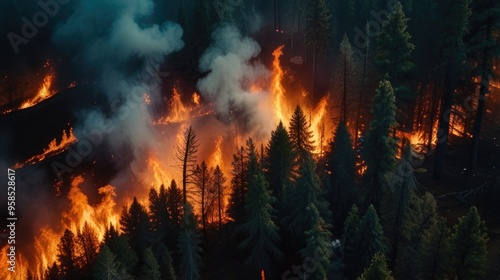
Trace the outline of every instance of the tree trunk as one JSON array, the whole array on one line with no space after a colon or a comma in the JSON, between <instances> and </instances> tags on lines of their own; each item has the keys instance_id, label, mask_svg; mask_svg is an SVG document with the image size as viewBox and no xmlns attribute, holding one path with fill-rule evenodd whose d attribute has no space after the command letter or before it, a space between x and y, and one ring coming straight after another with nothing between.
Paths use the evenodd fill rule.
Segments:
<instances>
[{"instance_id":1,"label":"tree trunk","mask_svg":"<svg viewBox=\"0 0 500 280\"><path fill-rule=\"evenodd\" d=\"M474 175L476 171L476 164L479 145L481 128L485 105L485 96L489 89L491 70L489 50L486 46L483 53L482 72L480 90L480 94L478 100L478 105L476 113L473 131L473 138L472 143L471 150L468 163L468 169L467 171L468 175ZM489 21L487 25L486 36L486 42L490 41L491 33L491 22Z\"/></svg>"},{"instance_id":2,"label":"tree trunk","mask_svg":"<svg viewBox=\"0 0 500 280\"><path fill-rule=\"evenodd\" d=\"M440 180L442 177L442 172L444 168L446 155L447 145L449 133L450 119L452 103L454 86L454 75L453 70L456 66L449 62L447 66L445 82L445 89L443 98L443 102L440 114L438 131L437 132L437 137L436 156L433 174L433 178L436 180Z\"/></svg>"}]
</instances>

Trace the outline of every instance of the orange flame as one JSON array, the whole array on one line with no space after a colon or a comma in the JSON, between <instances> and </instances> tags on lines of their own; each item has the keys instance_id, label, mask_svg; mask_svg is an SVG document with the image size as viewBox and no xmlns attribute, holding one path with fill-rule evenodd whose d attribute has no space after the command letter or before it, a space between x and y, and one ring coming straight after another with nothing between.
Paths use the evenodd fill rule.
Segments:
<instances>
[{"instance_id":1,"label":"orange flame","mask_svg":"<svg viewBox=\"0 0 500 280\"><path fill-rule=\"evenodd\" d=\"M284 75L284 71L281 66L280 62L280 58L283 54L284 44L275 49L272 54L274 58L273 61L273 75L271 83L271 88L273 96L273 101L275 110L275 114L277 118L277 122L281 120L286 127L288 126L289 111L285 111L285 103L284 105L285 97L285 90L282 84L282 82Z\"/></svg>"},{"instance_id":2,"label":"orange flame","mask_svg":"<svg viewBox=\"0 0 500 280\"><path fill-rule=\"evenodd\" d=\"M42 153L34 156L30 158L23 163L17 163L14 165L14 169L19 169L26 165L30 165L35 164L42 161L47 157L57 155L65 150L71 145L77 142L78 139L74 136L73 132L73 128L70 128L69 132L67 133L63 130L61 141L58 144L56 138L51 141L48 146L44 149Z\"/></svg>"},{"instance_id":3,"label":"orange flame","mask_svg":"<svg viewBox=\"0 0 500 280\"><path fill-rule=\"evenodd\" d=\"M200 95L198 93L194 92L192 96L192 102L198 106L200 105Z\"/></svg>"},{"instance_id":4,"label":"orange flame","mask_svg":"<svg viewBox=\"0 0 500 280\"><path fill-rule=\"evenodd\" d=\"M320 101L316 107L313 111L311 122L311 128L313 132L313 139L316 146L314 152L320 155L320 157L323 152L323 148L325 140L325 134L326 136L325 130L326 126L325 121L327 113L326 107L327 109L329 95L327 93Z\"/></svg>"},{"instance_id":5,"label":"orange flame","mask_svg":"<svg viewBox=\"0 0 500 280\"><path fill-rule=\"evenodd\" d=\"M261 271L261 280L265 280L265 272L263 268Z\"/></svg>"},{"instance_id":6,"label":"orange flame","mask_svg":"<svg viewBox=\"0 0 500 280\"><path fill-rule=\"evenodd\" d=\"M50 74L47 74L44 79L43 83L35 97L25 102L21 105L19 109L22 109L31 107L48 98L54 95L55 91L51 91L51 86L53 81L54 75Z\"/></svg>"},{"instance_id":7,"label":"orange flame","mask_svg":"<svg viewBox=\"0 0 500 280\"><path fill-rule=\"evenodd\" d=\"M224 164L222 156L223 156L222 153L221 147L222 141L223 140L222 136L218 136L216 140L215 139L215 144L214 149L208 160L209 166L214 167L218 165L223 171L224 169Z\"/></svg>"},{"instance_id":8,"label":"orange flame","mask_svg":"<svg viewBox=\"0 0 500 280\"><path fill-rule=\"evenodd\" d=\"M148 172L153 175L153 177L152 175L153 181L148 183L151 185L155 188L157 188L163 184L166 185L168 184L170 176L168 174L161 161L157 159L154 155L150 155L147 160Z\"/></svg>"}]
</instances>

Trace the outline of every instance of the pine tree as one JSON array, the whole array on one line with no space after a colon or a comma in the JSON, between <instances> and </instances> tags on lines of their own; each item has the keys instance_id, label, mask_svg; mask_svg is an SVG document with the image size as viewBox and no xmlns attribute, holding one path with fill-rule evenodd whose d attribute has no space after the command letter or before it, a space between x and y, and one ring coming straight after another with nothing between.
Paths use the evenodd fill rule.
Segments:
<instances>
[{"instance_id":1,"label":"pine tree","mask_svg":"<svg viewBox=\"0 0 500 280\"><path fill-rule=\"evenodd\" d=\"M358 226L358 230L355 239L356 239L358 256L358 265L357 270L359 274L364 267L368 267L373 257L378 253L385 255L388 251L386 244L386 240L384 236L382 226L380 225L377 213L373 205L370 205L364 216L361 219Z\"/></svg>"},{"instance_id":2,"label":"pine tree","mask_svg":"<svg viewBox=\"0 0 500 280\"><path fill-rule=\"evenodd\" d=\"M198 150L199 142L194 130L191 126L185 130L183 140L176 146L176 153L175 157L179 164L178 166L182 172L182 184L183 204L185 205L187 201L187 186L193 174L196 163L196 154Z\"/></svg>"},{"instance_id":3,"label":"pine tree","mask_svg":"<svg viewBox=\"0 0 500 280\"><path fill-rule=\"evenodd\" d=\"M225 190L224 192L225 187L224 185L227 180L219 166L218 164L214 170L213 179L214 177L214 189L216 190L217 208L217 209L219 228L222 226L222 221L223 219L222 212L225 207L224 200L225 194Z\"/></svg>"},{"instance_id":4,"label":"pine tree","mask_svg":"<svg viewBox=\"0 0 500 280\"><path fill-rule=\"evenodd\" d=\"M158 264L160 268L161 278L164 280L175 280L176 276L175 271L173 265L173 260L171 256L171 254L167 247L162 243L160 243L160 245L156 247L156 254L158 262Z\"/></svg>"},{"instance_id":5,"label":"pine tree","mask_svg":"<svg viewBox=\"0 0 500 280\"><path fill-rule=\"evenodd\" d=\"M341 122L347 123L348 113L348 97L350 97L354 94L355 88L354 82L355 78L355 67L354 56L352 48L348 38L346 34L344 34L339 49L339 68L337 74L336 81L341 87L339 88L342 93L341 114Z\"/></svg>"},{"instance_id":6,"label":"pine tree","mask_svg":"<svg viewBox=\"0 0 500 280\"><path fill-rule=\"evenodd\" d=\"M349 259L353 259L357 252L355 251L356 247L355 241L354 237L357 232L357 228L360 219L359 214L359 210L357 206L353 204L348 214L347 214L342 232L341 243L342 256L344 260Z\"/></svg>"},{"instance_id":7,"label":"pine tree","mask_svg":"<svg viewBox=\"0 0 500 280\"><path fill-rule=\"evenodd\" d=\"M378 254L375 254L368 268L364 270L363 274L358 278L356 279L361 280L391 280L395 279L391 276L391 272L387 267L386 261L384 255L382 254L376 253Z\"/></svg>"},{"instance_id":8,"label":"pine tree","mask_svg":"<svg viewBox=\"0 0 500 280\"><path fill-rule=\"evenodd\" d=\"M149 280L159 280L160 278L160 273L159 268L160 268L152 251L150 247L148 247L144 252L144 259L143 264L140 270L140 279Z\"/></svg>"},{"instance_id":9,"label":"pine tree","mask_svg":"<svg viewBox=\"0 0 500 280\"><path fill-rule=\"evenodd\" d=\"M169 214L169 218L174 228L180 227L181 222L183 213L182 206L183 200L182 191L177 186L175 180L172 180L169 188L166 193L167 199L167 211Z\"/></svg>"},{"instance_id":10,"label":"pine tree","mask_svg":"<svg viewBox=\"0 0 500 280\"><path fill-rule=\"evenodd\" d=\"M78 254L76 244L76 238L74 233L70 230L66 229L63 234L58 245L58 250L57 257L59 264L60 273L63 278L70 279L75 279L79 277L79 269Z\"/></svg>"},{"instance_id":11,"label":"pine tree","mask_svg":"<svg viewBox=\"0 0 500 280\"><path fill-rule=\"evenodd\" d=\"M458 223L454 228L454 232L452 236L452 251L454 272L454 276L458 279L482 279L485 272L488 252L487 247L488 239L484 222L480 218L477 208L473 206L470 210L467 215L459 219Z\"/></svg>"},{"instance_id":12,"label":"pine tree","mask_svg":"<svg viewBox=\"0 0 500 280\"><path fill-rule=\"evenodd\" d=\"M201 218L203 229L203 233L205 241L207 241L207 234L206 230L207 226L207 216L211 207L213 207L214 201L212 200L216 197L210 196L212 187L213 189L213 184L212 171L208 167L204 160L200 165L196 165L195 169L193 173L193 184L196 188L197 193L199 198L196 200L201 207Z\"/></svg>"},{"instance_id":13,"label":"pine tree","mask_svg":"<svg viewBox=\"0 0 500 280\"><path fill-rule=\"evenodd\" d=\"M58 266L56 262L55 262L45 270L44 275L44 279L47 280L59 280L60 278L59 266Z\"/></svg>"},{"instance_id":14,"label":"pine tree","mask_svg":"<svg viewBox=\"0 0 500 280\"><path fill-rule=\"evenodd\" d=\"M385 177L387 173L393 170L396 160L397 145L395 140L391 135L395 125L395 118L396 112L394 92L389 81L383 80L380 83L373 101L373 106L372 111L374 116L370 124L369 130L367 134L366 139L363 144L363 156L367 168L365 176L373 179L373 184L366 201L375 203L376 208L380 209L379 205L385 183Z\"/></svg>"},{"instance_id":15,"label":"pine tree","mask_svg":"<svg viewBox=\"0 0 500 280\"><path fill-rule=\"evenodd\" d=\"M200 246L200 234L197 227L197 223L190 204L184 205L184 212L178 242L178 248L180 259L179 279L193 280L197 279L201 279L200 272L202 259L201 258L202 250Z\"/></svg>"},{"instance_id":16,"label":"pine tree","mask_svg":"<svg viewBox=\"0 0 500 280\"><path fill-rule=\"evenodd\" d=\"M245 194L248 189L248 180L247 182L248 166L247 161L245 155L245 151L243 147L240 147L233 156L233 159L231 163L232 167L231 173L232 177L231 182L231 192L229 200L228 211L228 215L235 221L242 221L245 212L244 205Z\"/></svg>"},{"instance_id":17,"label":"pine tree","mask_svg":"<svg viewBox=\"0 0 500 280\"><path fill-rule=\"evenodd\" d=\"M324 51L327 47L328 42L330 35L330 22L331 16L327 6L325 0L311 0L307 2L307 12L305 32L305 37L306 45L312 48L313 54L313 71L312 75L313 79L313 94L315 90L314 87L314 82L316 74L316 58L319 51Z\"/></svg>"},{"instance_id":18,"label":"pine tree","mask_svg":"<svg viewBox=\"0 0 500 280\"><path fill-rule=\"evenodd\" d=\"M168 230L170 226L169 221L169 214L167 210L167 196L165 188L163 184L162 184L157 192L155 188L151 188L149 194L149 216L151 228L153 234L157 242L163 241L166 237Z\"/></svg>"},{"instance_id":19,"label":"pine tree","mask_svg":"<svg viewBox=\"0 0 500 280\"><path fill-rule=\"evenodd\" d=\"M414 66L412 59L412 51L416 48L411 42L411 36L407 29L407 24L408 20L404 14L403 7L400 2L396 2L394 9L389 16L386 22L383 26L382 30L377 39L376 64L379 68L383 76L390 81L394 89L396 97L405 100L410 101L415 97L409 92L409 88L404 83L408 76L407 76Z\"/></svg>"},{"instance_id":20,"label":"pine tree","mask_svg":"<svg viewBox=\"0 0 500 280\"><path fill-rule=\"evenodd\" d=\"M83 227L81 231L79 231L76 237L77 238L76 242L82 253L82 267L84 271L92 266L98 254L99 244L97 235L95 231L89 226L87 222L85 222Z\"/></svg>"},{"instance_id":21,"label":"pine tree","mask_svg":"<svg viewBox=\"0 0 500 280\"><path fill-rule=\"evenodd\" d=\"M313 279L322 280L327 278L327 274L330 263L330 260L333 254L331 242L330 243L331 234L329 230L330 227L320 215L319 211L313 203L310 203L306 210L309 212L312 220L312 228L311 228L305 232L306 242L306 246L299 252L302 259L310 258L314 258L315 263L315 270L308 274L308 279Z\"/></svg>"},{"instance_id":22,"label":"pine tree","mask_svg":"<svg viewBox=\"0 0 500 280\"><path fill-rule=\"evenodd\" d=\"M138 263L138 259L136 254L133 249L129 245L127 237L123 234L121 234L110 242L106 242L105 245L108 246L111 251L114 255L117 262L126 272L131 273L135 271L135 267Z\"/></svg>"},{"instance_id":23,"label":"pine tree","mask_svg":"<svg viewBox=\"0 0 500 280\"><path fill-rule=\"evenodd\" d=\"M329 193L329 200L334 215L338 220L346 216L346 214L353 203L354 197L354 180L356 175L355 164L355 157L351 139L346 126L344 122L340 122L337 126L333 140L330 143L330 152L327 154L328 158L328 167L327 169L330 173L330 177L331 189Z\"/></svg>"},{"instance_id":24,"label":"pine tree","mask_svg":"<svg viewBox=\"0 0 500 280\"><path fill-rule=\"evenodd\" d=\"M386 234L391 240L392 253L389 260L390 267L394 268L399 251L399 245L402 241L409 242L414 228L418 226L418 208L420 201L416 194L417 188L417 184L413 172L413 168L411 164L411 148L409 143L407 142L401 159L394 171L389 174L387 182L391 190L383 199L381 215Z\"/></svg>"},{"instance_id":25,"label":"pine tree","mask_svg":"<svg viewBox=\"0 0 500 280\"><path fill-rule=\"evenodd\" d=\"M94 268L94 279L103 280L120 280L131 279L131 277L127 274L125 270L122 266L116 259L115 255L111 251L107 245L103 245L100 250L99 254L98 254Z\"/></svg>"},{"instance_id":26,"label":"pine tree","mask_svg":"<svg viewBox=\"0 0 500 280\"><path fill-rule=\"evenodd\" d=\"M239 227L239 231L245 235L245 238L238 247L245 250L250 248L251 252L245 262L245 266L252 275L258 276L263 269L266 273L273 267L271 262L279 260L282 256L282 252L279 249L276 244L280 239L278 232L278 228L273 221L273 215L275 211L272 205L275 198L272 196L267 183L262 173L259 173L252 178L251 186L245 199L245 208L247 215L246 221Z\"/></svg>"},{"instance_id":27,"label":"pine tree","mask_svg":"<svg viewBox=\"0 0 500 280\"><path fill-rule=\"evenodd\" d=\"M305 240L304 235L306 231L313 227L313 223L312 216L306 210L311 203L315 205L323 219L329 222L330 216L329 205L323 198L320 179L315 172L316 167L313 159L309 155L303 162L300 167L299 176L296 182L296 185L290 197L290 204L292 208L289 213L284 219L284 224L286 224L288 232L295 238L296 243L301 243Z\"/></svg>"},{"instance_id":28,"label":"pine tree","mask_svg":"<svg viewBox=\"0 0 500 280\"><path fill-rule=\"evenodd\" d=\"M277 199L276 208L280 211L282 211L284 207L284 203L292 190L292 185L295 175L295 157L293 152L292 145L289 135L281 120L276 130L271 132L271 138L268 143L265 150L265 155L264 166L266 177L272 191L273 196Z\"/></svg>"},{"instance_id":29,"label":"pine tree","mask_svg":"<svg viewBox=\"0 0 500 280\"><path fill-rule=\"evenodd\" d=\"M444 279L448 277L451 268L450 251L451 247L450 240L450 231L446 224L446 219L442 218L438 220L438 221L423 238L422 244L422 248L419 252L418 256L419 268L419 273L422 279L428 279L432 280L437 279Z\"/></svg>"},{"instance_id":30,"label":"pine tree","mask_svg":"<svg viewBox=\"0 0 500 280\"><path fill-rule=\"evenodd\" d=\"M298 163L300 164L307 155L312 153L314 149L314 142L312 139L313 135L309 124L303 111L298 104L295 109L290 122L289 133L292 144L294 154L298 157Z\"/></svg>"},{"instance_id":31,"label":"pine tree","mask_svg":"<svg viewBox=\"0 0 500 280\"><path fill-rule=\"evenodd\" d=\"M149 245L150 241L150 234L149 230L150 226L149 222L149 218L145 207L138 202L135 196L133 201L129 208L124 207L120 219L120 223L122 232L126 235L130 244L132 248L141 260L144 248Z\"/></svg>"},{"instance_id":32,"label":"pine tree","mask_svg":"<svg viewBox=\"0 0 500 280\"><path fill-rule=\"evenodd\" d=\"M115 227L111 222L109 225L110 226L106 228L102 243L107 244L109 247L109 244L113 242L118 238L119 234Z\"/></svg>"}]
</instances>

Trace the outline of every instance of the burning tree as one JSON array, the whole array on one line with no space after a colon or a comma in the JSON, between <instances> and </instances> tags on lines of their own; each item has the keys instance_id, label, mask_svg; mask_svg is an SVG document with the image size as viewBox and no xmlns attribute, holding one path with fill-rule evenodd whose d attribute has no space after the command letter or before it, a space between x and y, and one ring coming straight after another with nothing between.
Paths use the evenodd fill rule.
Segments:
<instances>
[{"instance_id":1,"label":"burning tree","mask_svg":"<svg viewBox=\"0 0 500 280\"><path fill-rule=\"evenodd\" d=\"M181 142L177 145L175 158L178 160L180 169L182 170L182 184L183 200L183 204L186 205L187 201L187 185L190 179L193 175L196 165L196 153L198 150L199 143L194 130L191 125L184 131L184 136Z\"/></svg>"}]
</instances>

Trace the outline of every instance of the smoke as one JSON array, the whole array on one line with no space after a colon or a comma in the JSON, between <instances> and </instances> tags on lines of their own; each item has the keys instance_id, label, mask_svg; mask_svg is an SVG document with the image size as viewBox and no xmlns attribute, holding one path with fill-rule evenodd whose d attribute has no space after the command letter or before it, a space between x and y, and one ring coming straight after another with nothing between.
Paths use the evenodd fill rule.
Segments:
<instances>
[{"instance_id":1,"label":"smoke","mask_svg":"<svg viewBox=\"0 0 500 280\"><path fill-rule=\"evenodd\" d=\"M259 54L261 49L257 42L251 38L243 36L236 27L229 25L223 25L215 30L212 34L212 43L205 51L199 60L199 69L203 72L209 72L206 76L198 81L197 86L204 98L214 103L219 118L226 123L237 121L239 127L246 132L250 129L261 130L268 127L270 114L264 110L260 106L269 95L261 90L254 92L251 87L255 82L269 79L270 72L256 58Z\"/></svg>"},{"instance_id":2,"label":"smoke","mask_svg":"<svg viewBox=\"0 0 500 280\"><path fill-rule=\"evenodd\" d=\"M84 134L89 131L103 131L102 127L106 127L106 140L112 150L119 156L124 147L129 147L135 159L144 158L144 150L155 149L157 136L151 124L151 116L142 99L147 92L153 99L159 99L159 81L158 73L160 65L168 54L180 50L184 44L181 39L183 31L179 25L167 22L160 25L152 23L154 5L152 1L116 0L111 1L89 0L79 2L70 18L57 29L53 36L53 41L62 48L76 51L73 61L82 66L81 72L89 72L95 76L111 104L112 114L95 110L83 112L83 119L75 133Z\"/></svg>"}]
</instances>

